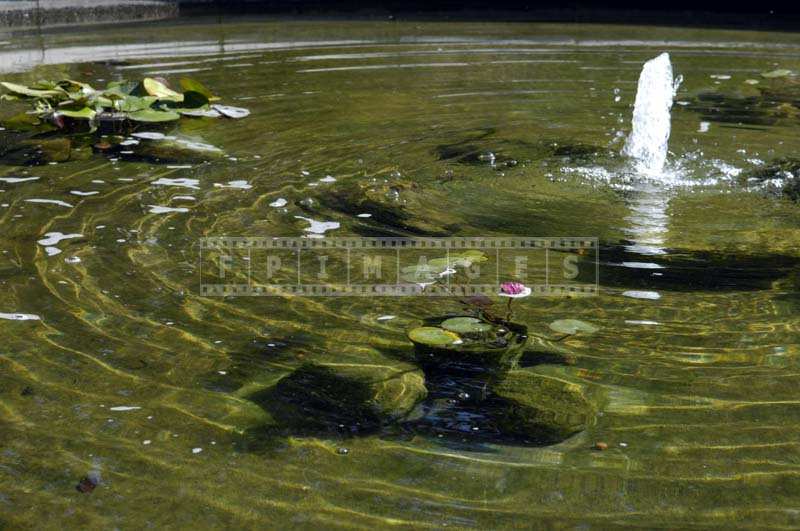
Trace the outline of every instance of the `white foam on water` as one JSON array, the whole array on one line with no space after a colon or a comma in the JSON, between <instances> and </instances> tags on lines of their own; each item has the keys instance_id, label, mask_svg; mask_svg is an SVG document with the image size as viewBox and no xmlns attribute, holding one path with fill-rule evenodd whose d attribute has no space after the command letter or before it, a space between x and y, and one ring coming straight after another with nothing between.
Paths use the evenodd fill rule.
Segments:
<instances>
[{"instance_id":1,"label":"white foam on water","mask_svg":"<svg viewBox=\"0 0 800 531\"><path fill-rule=\"evenodd\" d=\"M95 195L99 193L98 191L90 191L86 192L78 190L71 190L70 193L77 196L90 196Z\"/></svg>"},{"instance_id":2,"label":"white foam on water","mask_svg":"<svg viewBox=\"0 0 800 531\"><path fill-rule=\"evenodd\" d=\"M45 246L45 251L48 256L54 256L59 254L62 252L59 248L52 246L47 246L46 248Z\"/></svg>"},{"instance_id":3,"label":"white foam on water","mask_svg":"<svg viewBox=\"0 0 800 531\"><path fill-rule=\"evenodd\" d=\"M119 412L138 410L142 408L138 406L116 406L114 407L110 407L109 410L112 411L121 411Z\"/></svg>"}]
</instances>

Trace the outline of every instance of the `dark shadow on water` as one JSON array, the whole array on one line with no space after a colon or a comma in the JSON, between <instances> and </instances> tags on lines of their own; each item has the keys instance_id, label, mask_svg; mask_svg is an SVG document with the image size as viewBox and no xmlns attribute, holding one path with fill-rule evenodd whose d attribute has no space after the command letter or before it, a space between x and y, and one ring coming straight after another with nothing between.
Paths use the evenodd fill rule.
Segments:
<instances>
[{"instance_id":1,"label":"dark shadow on water","mask_svg":"<svg viewBox=\"0 0 800 531\"><path fill-rule=\"evenodd\" d=\"M600 258L599 279L602 286L624 287L634 289L652 289L676 291L748 291L770 289L773 282L796 272L800 267L800 258L778 254L739 254L721 251L697 251L665 250L667 254L651 256L631 252L622 245L601 247ZM651 264L659 267L634 267L630 264ZM594 272L584 271L585 281L594 276Z\"/></svg>"},{"instance_id":2,"label":"dark shadow on water","mask_svg":"<svg viewBox=\"0 0 800 531\"><path fill-rule=\"evenodd\" d=\"M494 129L487 129L461 140L436 146L434 153L437 159L454 163L478 166L488 166L500 171L517 166L517 163L548 159L556 160L565 164L587 164L602 159L609 159L615 157L616 153L606 148L565 139L543 139L532 143L524 140L496 138Z\"/></svg>"},{"instance_id":3,"label":"dark shadow on water","mask_svg":"<svg viewBox=\"0 0 800 531\"><path fill-rule=\"evenodd\" d=\"M491 392L491 382L496 378L504 378L502 373L471 370L425 371L426 397L401 419L386 418L377 414L372 404L374 394L369 386L339 374L327 367L309 363L303 365L271 387L245 397L261 407L273 420L272 424L249 429L237 444L240 451L267 452L281 448L288 437L314 437L345 441L350 438L376 435L386 440L406 440L423 436L445 447L476 452L495 452L494 445L547 446L564 440L545 428L521 436L504 433L497 422L508 408L508 403ZM524 353L519 367L527 367L542 364L573 364L563 356L531 350ZM407 361L413 354L409 348L405 353L398 349L382 354Z\"/></svg>"}]
</instances>

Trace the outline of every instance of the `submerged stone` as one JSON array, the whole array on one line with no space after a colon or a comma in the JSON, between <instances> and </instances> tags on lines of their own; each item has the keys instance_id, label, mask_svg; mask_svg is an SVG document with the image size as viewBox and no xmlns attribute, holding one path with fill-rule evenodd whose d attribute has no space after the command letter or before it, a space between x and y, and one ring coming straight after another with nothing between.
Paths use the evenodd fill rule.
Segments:
<instances>
[{"instance_id":1,"label":"submerged stone","mask_svg":"<svg viewBox=\"0 0 800 531\"><path fill-rule=\"evenodd\" d=\"M2 152L2 159L5 164L16 165L38 165L47 164L53 162L65 162L71 159L72 153L72 144L69 138L33 138L22 140L15 144L8 147L8 149Z\"/></svg>"},{"instance_id":2,"label":"submerged stone","mask_svg":"<svg viewBox=\"0 0 800 531\"><path fill-rule=\"evenodd\" d=\"M498 425L504 433L546 443L554 443L562 441L586 428L593 423L596 411L588 399L580 385L550 376L539 374L530 370L520 369L509 371L504 378L493 386L492 391L501 404L501 411L497 419Z\"/></svg>"},{"instance_id":3,"label":"submerged stone","mask_svg":"<svg viewBox=\"0 0 800 531\"><path fill-rule=\"evenodd\" d=\"M800 200L800 159L788 157L777 159L766 165L755 170L749 174L744 176L747 181L754 181L762 183L771 181L777 184L782 195L794 201Z\"/></svg>"},{"instance_id":4,"label":"submerged stone","mask_svg":"<svg viewBox=\"0 0 800 531\"><path fill-rule=\"evenodd\" d=\"M373 430L389 422L400 419L409 413L416 404L426 397L425 379L421 371L414 369L402 370L387 366L306 364L279 381L267 396L259 400L281 424L292 427L299 432L319 431L346 432L354 433Z\"/></svg>"}]
</instances>

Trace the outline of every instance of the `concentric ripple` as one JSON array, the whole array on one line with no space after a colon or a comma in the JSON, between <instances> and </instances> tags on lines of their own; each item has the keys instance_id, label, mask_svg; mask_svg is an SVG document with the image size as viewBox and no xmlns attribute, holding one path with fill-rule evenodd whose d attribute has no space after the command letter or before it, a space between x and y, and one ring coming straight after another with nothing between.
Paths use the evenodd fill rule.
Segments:
<instances>
[{"instance_id":1,"label":"concentric ripple","mask_svg":"<svg viewBox=\"0 0 800 531\"><path fill-rule=\"evenodd\" d=\"M621 27L513 24L369 22L188 22L16 38L0 47L3 77L19 82L64 75L87 82L157 74L172 79L188 73L252 115L243 121L184 121L173 134L223 150L213 161L114 160L86 149L67 162L30 166L4 158L0 170L0 528L110 527L309 528L491 528L576 525L715 526L752 522L754 526L797 527L800 356L797 282L800 212L796 204L740 182L738 175L798 149L796 118L758 125L711 119L680 103L707 89L735 95L766 69L800 69L800 41L790 35ZM597 335L566 340L577 364L541 369L584 384L603 402L603 414L588 431L549 448L508 444L462 430L415 429L413 423L366 435L269 433L270 414L251 398L307 361L409 368L414 363L404 332L419 317L454 309L445 299L207 298L199 293L199 239L205 236L297 236L314 234L326 236L427 235L597 236L601 239L600 297L585 299L528 299L517 306L517 318L543 334L554 319L580 318L601 328ZM618 153L628 126L640 64L660 51L670 51L676 71L686 78L674 106L671 160L676 180L661 188L633 180ZM103 479L93 494L76 493L75 484L91 470ZM606 452L591 450L595 440L610 444Z\"/></svg>"}]
</instances>

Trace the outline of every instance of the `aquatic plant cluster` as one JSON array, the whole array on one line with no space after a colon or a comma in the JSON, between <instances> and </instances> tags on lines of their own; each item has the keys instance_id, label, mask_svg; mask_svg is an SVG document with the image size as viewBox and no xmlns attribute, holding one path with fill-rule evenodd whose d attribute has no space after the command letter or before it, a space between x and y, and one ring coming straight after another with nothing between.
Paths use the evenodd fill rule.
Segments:
<instances>
[{"instance_id":1,"label":"aquatic plant cluster","mask_svg":"<svg viewBox=\"0 0 800 531\"><path fill-rule=\"evenodd\" d=\"M54 81L39 81L29 86L8 82L0 82L8 92L0 97L7 101L23 100L32 104L32 110L13 117L5 123L12 127L29 126L77 132L111 131L116 132L133 129L143 124L154 124L177 121L183 116L214 118L225 117L237 119L246 117L250 113L246 109L218 104L219 98L199 82L185 77L180 80L181 92L173 90L165 79L145 77L140 81L112 81L103 89L96 89L87 83L69 79Z\"/></svg>"}]
</instances>

